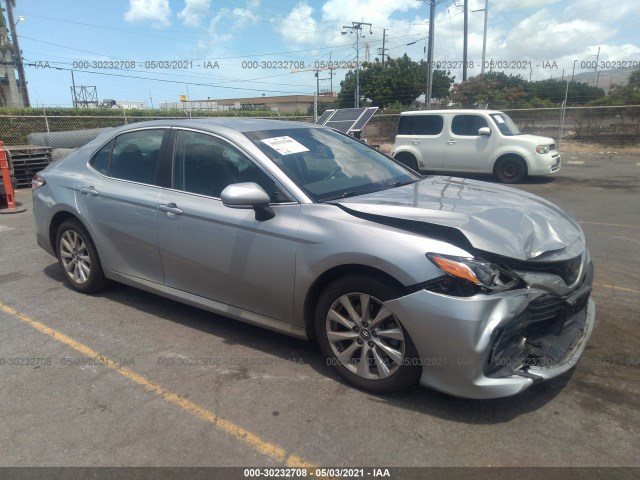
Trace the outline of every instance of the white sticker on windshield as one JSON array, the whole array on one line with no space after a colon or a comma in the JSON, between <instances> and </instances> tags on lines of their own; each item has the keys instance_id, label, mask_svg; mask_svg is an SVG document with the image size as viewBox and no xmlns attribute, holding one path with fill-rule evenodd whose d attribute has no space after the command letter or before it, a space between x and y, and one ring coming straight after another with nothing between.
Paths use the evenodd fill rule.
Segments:
<instances>
[{"instance_id":1,"label":"white sticker on windshield","mask_svg":"<svg viewBox=\"0 0 640 480\"><path fill-rule=\"evenodd\" d=\"M498 116L494 116L494 120L495 119L497 123L505 123L503 119L501 118L503 117Z\"/></svg>"},{"instance_id":2,"label":"white sticker on windshield","mask_svg":"<svg viewBox=\"0 0 640 480\"><path fill-rule=\"evenodd\" d=\"M304 152L308 152L310 150L292 138L288 136L282 136L280 137L275 137L266 139L262 139L261 141L275 150L282 155L286 155Z\"/></svg>"}]
</instances>

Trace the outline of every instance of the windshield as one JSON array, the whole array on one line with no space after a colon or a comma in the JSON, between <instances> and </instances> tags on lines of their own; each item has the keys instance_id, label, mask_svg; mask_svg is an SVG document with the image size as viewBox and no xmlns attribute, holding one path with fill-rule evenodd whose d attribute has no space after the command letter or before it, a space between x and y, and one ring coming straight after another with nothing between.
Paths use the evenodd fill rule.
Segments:
<instances>
[{"instance_id":1,"label":"windshield","mask_svg":"<svg viewBox=\"0 0 640 480\"><path fill-rule=\"evenodd\" d=\"M517 126L509 116L503 113L497 114L495 113L490 115L496 125L503 135L508 136L523 135L520 131Z\"/></svg>"},{"instance_id":2,"label":"windshield","mask_svg":"<svg viewBox=\"0 0 640 480\"><path fill-rule=\"evenodd\" d=\"M411 172L397 163L357 140L329 129L315 128L294 128L246 132L245 135L314 201L320 202L378 191L418 181L421 177Z\"/></svg>"}]
</instances>

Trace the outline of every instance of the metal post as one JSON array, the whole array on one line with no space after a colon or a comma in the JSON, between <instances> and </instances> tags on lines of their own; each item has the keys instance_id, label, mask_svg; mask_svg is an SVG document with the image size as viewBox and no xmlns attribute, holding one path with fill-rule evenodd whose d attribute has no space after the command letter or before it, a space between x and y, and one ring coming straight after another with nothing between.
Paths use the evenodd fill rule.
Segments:
<instances>
[{"instance_id":1,"label":"metal post","mask_svg":"<svg viewBox=\"0 0 640 480\"><path fill-rule=\"evenodd\" d=\"M425 93L425 103L427 109L431 107L432 88L433 66L434 31L435 6L435 0L429 0L430 8L430 12L429 29L428 40L427 63L427 73Z\"/></svg>"},{"instance_id":2,"label":"metal post","mask_svg":"<svg viewBox=\"0 0 640 480\"><path fill-rule=\"evenodd\" d=\"M463 82L467 80L467 61L468 39L468 0L464 0L464 17L463 40Z\"/></svg>"},{"instance_id":3,"label":"metal post","mask_svg":"<svg viewBox=\"0 0 640 480\"><path fill-rule=\"evenodd\" d=\"M357 56L356 61L356 78L355 101L355 108L359 108L360 93L359 90L359 73L360 69L359 60L359 41L360 35L358 29L356 29L356 38L357 36L356 45L356 52Z\"/></svg>"},{"instance_id":4,"label":"metal post","mask_svg":"<svg viewBox=\"0 0 640 480\"><path fill-rule=\"evenodd\" d=\"M9 0L5 2L11 29L12 41L14 49L14 57L20 80L20 88L22 95L23 103L26 108L30 107L30 102L26 82L24 67L22 59L22 54L19 46L17 33L16 32L16 23L13 18L13 12L12 1Z\"/></svg>"},{"instance_id":5,"label":"metal post","mask_svg":"<svg viewBox=\"0 0 640 480\"><path fill-rule=\"evenodd\" d=\"M484 17L484 27L483 44L482 57L481 74L484 74L484 67L486 55L487 32L488 20L488 0L485 0Z\"/></svg>"},{"instance_id":6,"label":"metal post","mask_svg":"<svg viewBox=\"0 0 640 480\"><path fill-rule=\"evenodd\" d=\"M314 123L316 123L318 118L318 112L319 90L319 70L315 70L316 84L316 89L314 101Z\"/></svg>"},{"instance_id":7,"label":"metal post","mask_svg":"<svg viewBox=\"0 0 640 480\"><path fill-rule=\"evenodd\" d=\"M71 70L72 86L72 97L73 107L76 108L77 108L77 100L75 82L74 77L73 70Z\"/></svg>"}]
</instances>

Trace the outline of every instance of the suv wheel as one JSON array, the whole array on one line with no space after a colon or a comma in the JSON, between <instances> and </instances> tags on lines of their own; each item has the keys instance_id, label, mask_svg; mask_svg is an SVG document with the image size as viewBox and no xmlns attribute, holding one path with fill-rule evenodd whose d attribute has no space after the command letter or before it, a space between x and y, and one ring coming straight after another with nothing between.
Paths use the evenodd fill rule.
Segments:
<instances>
[{"instance_id":1,"label":"suv wheel","mask_svg":"<svg viewBox=\"0 0 640 480\"><path fill-rule=\"evenodd\" d=\"M526 167L523 160L515 156L509 156L499 161L495 169L495 173L499 180L504 183L517 183L523 180L527 175Z\"/></svg>"},{"instance_id":2,"label":"suv wheel","mask_svg":"<svg viewBox=\"0 0 640 480\"><path fill-rule=\"evenodd\" d=\"M412 154L405 152L401 152L394 157L397 161L410 168L416 172L419 172L419 168L418 163L416 159Z\"/></svg>"}]
</instances>

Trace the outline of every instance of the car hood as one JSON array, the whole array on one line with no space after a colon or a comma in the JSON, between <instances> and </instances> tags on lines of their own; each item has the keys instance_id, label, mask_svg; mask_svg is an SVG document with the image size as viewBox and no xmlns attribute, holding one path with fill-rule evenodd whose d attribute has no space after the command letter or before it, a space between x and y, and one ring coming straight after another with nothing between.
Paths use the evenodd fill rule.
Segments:
<instances>
[{"instance_id":1,"label":"car hood","mask_svg":"<svg viewBox=\"0 0 640 480\"><path fill-rule=\"evenodd\" d=\"M350 198L333 201L350 214L372 221L419 232L424 230L416 229L415 225L425 224L448 228L439 230L437 237L447 239L446 231L456 230L463 235L473 248L520 260L558 261L581 255L585 248L584 237L581 227L557 206L535 195L511 188L484 182L460 178L433 176L412 184Z\"/></svg>"}]
</instances>

